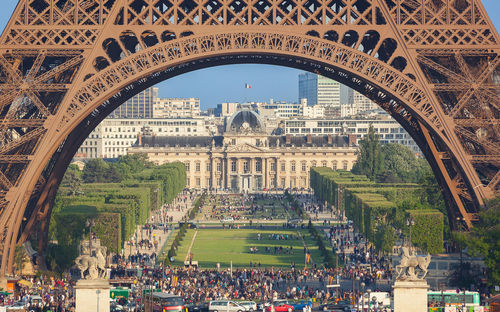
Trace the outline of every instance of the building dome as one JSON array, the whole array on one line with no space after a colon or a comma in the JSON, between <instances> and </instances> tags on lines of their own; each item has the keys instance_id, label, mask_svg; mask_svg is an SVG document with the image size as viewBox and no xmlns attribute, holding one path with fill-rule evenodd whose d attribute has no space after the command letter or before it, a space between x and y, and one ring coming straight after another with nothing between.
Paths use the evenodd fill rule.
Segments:
<instances>
[{"instance_id":1,"label":"building dome","mask_svg":"<svg viewBox=\"0 0 500 312\"><path fill-rule=\"evenodd\" d=\"M265 127L264 123L258 114L251 110L245 109L246 110L241 110L235 113L229 120L226 127L226 132L235 133L261 133L265 132Z\"/></svg>"}]
</instances>

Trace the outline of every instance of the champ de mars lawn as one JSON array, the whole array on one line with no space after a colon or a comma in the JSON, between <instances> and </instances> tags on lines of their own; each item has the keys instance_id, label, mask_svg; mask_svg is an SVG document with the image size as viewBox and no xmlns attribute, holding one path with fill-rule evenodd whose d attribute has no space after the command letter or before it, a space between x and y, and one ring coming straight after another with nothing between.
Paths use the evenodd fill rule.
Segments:
<instances>
[{"instance_id":1,"label":"champ de mars lawn","mask_svg":"<svg viewBox=\"0 0 500 312\"><path fill-rule=\"evenodd\" d=\"M237 229L219 229L201 228L188 230L178 250L174 265L182 265L192 244L191 252L193 256L193 260L198 262L200 268L215 268L218 262L223 269L229 267L232 259L233 267L250 267L250 262L260 264L261 268L270 267L290 267L291 263L295 263L296 268L303 268L305 259L304 248L304 242L311 253L311 262L309 268L313 262L322 262L319 250L309 233L308 229L283 229L280 225L274 228L254 229L243 228ZM284 251L275 254L275 247L282 247ZM287 234L287 239L276 240L277 235L283 236ZM286 247L290 251L291 246L294 253L286 252ZM250 248L257 248L256 252L252 253ZM261 240L257 240L260 233ZM299 237L301 235L304 241Z\"/></svg>"}]
</instances>

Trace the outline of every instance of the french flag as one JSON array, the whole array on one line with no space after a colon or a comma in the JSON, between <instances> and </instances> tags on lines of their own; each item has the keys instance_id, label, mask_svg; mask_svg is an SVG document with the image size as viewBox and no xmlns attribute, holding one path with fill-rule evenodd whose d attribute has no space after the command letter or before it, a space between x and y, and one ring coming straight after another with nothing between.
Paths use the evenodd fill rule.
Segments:
<instances>
[{"instance_id":1,"label":"french flag","mask_svg":"<svg viewBox=\"0 0 500 312\"><path fill-rule=\"evenodd\" d=\"M245 86L246 89L250 89L251 87L251 85L246 83Z\"/></svg>"}]
</instances>

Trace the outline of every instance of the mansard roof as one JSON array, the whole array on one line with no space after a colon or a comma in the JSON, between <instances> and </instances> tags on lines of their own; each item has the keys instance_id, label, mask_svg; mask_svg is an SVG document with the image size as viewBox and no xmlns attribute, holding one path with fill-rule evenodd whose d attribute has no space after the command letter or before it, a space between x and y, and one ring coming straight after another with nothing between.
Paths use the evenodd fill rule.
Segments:
<instances>
[{"instance_id":1,"label":"mansard roof","mask_svg":"<svg viewBox=\"0 0 500 312\"><path fill-rule=\"evenodd\" d=\"M344 136L332 135L329 142L329 135L317 136L313 136L273 136L269 137L269 147L277 147L279 142L279 147L349 147L349 140L348 136Z\"/></svg>"},{"instance_id":2,"label":"mansard roof","mask_svg":"<svg viewBox=\"0 0 500 312\"><path fill-rule=\"evenodd\" d=\"M223 136L163 136L149 135L145 135L141 137L142 145L138 141L136 145L147 147L208 147L212 145L212 140L214 140L215 146L223 146Z\"/></svg>"}]
</instances>

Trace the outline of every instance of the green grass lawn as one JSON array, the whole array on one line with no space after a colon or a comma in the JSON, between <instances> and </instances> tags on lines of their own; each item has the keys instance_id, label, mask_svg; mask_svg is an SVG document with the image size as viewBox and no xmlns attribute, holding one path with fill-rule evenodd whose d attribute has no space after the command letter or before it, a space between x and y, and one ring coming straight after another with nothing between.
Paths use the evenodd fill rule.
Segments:
<instances>
[{"instance_id":1,"label":"green grass lawn","mask_svg":"<svg viewBox=\"0 0 500 312\"><path fill-rule=\"evenodd\" d=\"M311 253L312 260L318 263L322 261L319 251L314 242L309 235L308 230L283 229L279 227L275 230L267 229L198 229L198 233L191 251L194 255L193 260L198 261L200 267L205 268L215 268L216 263L220 263L221 267L226 268L230 266L231 259L234 267L249 267L251 263L260 262L262 267L290 267L291 262L294 261L297 268L303 268L305 256L302 240L295 238L298 232L302 234ZM195 230L188 230L182 244L179 248L174 265L182 265L194 234ZM273 234L286 234L294 239L280 240L270 239L268 236ZM274 246L283 246L283 253L279 254L274 254ZM293 247L293 254L286 254L284 249ZM258 247L258 253L250 253L250 247ZM265 253L265 247L270 247L270 253ZM257 240L259 232L261 235L261 240Z\"/></svg>"},{"instance_id":2,"label":"green grass lawn","mask_svg":"<svg viewBox=\"0 0 500 312\"><path fill-rule=\"evenodd\" d=\"M183 239L181 244L177 250L177 255L173 258L175 258L174 265L183 266L185 261L188 250L195 232L195 230L187 230L187 231Z\"/></svg>"}]
</instances>

